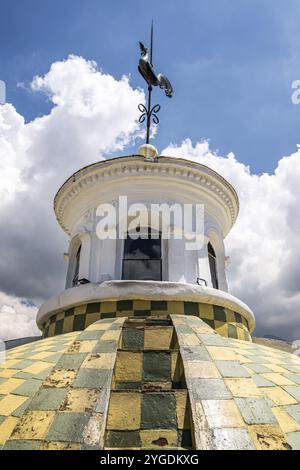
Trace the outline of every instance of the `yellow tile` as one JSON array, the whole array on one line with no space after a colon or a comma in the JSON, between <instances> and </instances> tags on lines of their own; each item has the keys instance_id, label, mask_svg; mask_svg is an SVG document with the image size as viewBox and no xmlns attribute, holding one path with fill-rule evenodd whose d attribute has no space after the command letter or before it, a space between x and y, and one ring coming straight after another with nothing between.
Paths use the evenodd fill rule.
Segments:
<instances>
[{"instance_id":1,"label":"yellow tile","mask_svg":"<svg viewBox=\"0 0 300 470\"><path fill-rule=\"evenodd\" d=\"M203 361L185 361L184 364L185 374L187 378L217 378L221 377L219 372L217 368L214 364L213 362Z\"/></svg>"},{"instance_id":2,"label":"yellow tile","mask_svg":"<svg viewBox=\"0 0 300 470\"><path fill-rule=\"evenodd\" d=\"M99 396L99 390L89 389L86 388L82 389L70 389L63 403L60 408L60 411L71 412L76 412L81 413L93 411L95 405Z\"/></svg>"},{"instance_id":3,"label":"yellow tile","mask_svg":"<svg viewBox=\"0 0 300 470\"><path fill-rule=\"evenodd\" d=\"M117 310L117 305L116 301L109 301L105 302L101 302L100 309L101 314L104 313L109 313L116 312Z\"/></svg>"},{"instance_id":4,"label":"yellow tile","mask_svg":"<svg viewBox=\"0 0 300 470\"><path fill-rule=\"evenodd\" d=\"M38 352L38 353L31 356L30 355L30 359L38 360L42 360L45 359L54 354L53 352Z\"/></svg>"},{"instance_id":5,"label":"yellow tile","mask_svg":"<svg viewBox=\"0 0 300 470\"><path fill-rule=\"evenodd\" d=\"M150 310L151 308L151 302L148 300L134 300L133 303L133 310Z\"/></svg>"},{"instance_id":6,"label":"yellow tile","mask_svg":"<svg viewBox=\"0 0 300 470\"><path fill-rule=\"evenodd\" d=\"M283 405L295 404L298 403L294 398L281 388L276 386L277 387L260 387L260 390L278 406Z\"/></svg>"},{"instance_id":7,"label":"yellow tile","mask_svg":"<svg viewBox=\"0 0 300 470\"><path fill-rule=\"evenodd\" d=\"M253 361L245 356L236 353L236 360L240 362L242 364L249 364L253 363Z\"/></svg>"},{"instance_id":8,"label":"yellow tile","mask_svg":"<svg viewBox=\"0 0 300 470\"><path fill-rule=\"evenodd\" d=\"M31 374L38 374L43 371L50 367L53 367L53 363L44 362L40 362L38 361L22 370L25 372Z\"/></svg>"},{"instance_id":9,"label":"yellow tile","mask_svg":"<svg viewBox=\"0 0 300 470\"><path fill-rule=\"evenodd\" d=\"M49 376L46 379L43 386L57 388L63 388L69 386L73 381L76 375L77 371L72 370L60 369L56 369L58 370L53 370Z\"/></svg>"},{"instance_id":10,"label":"yellow tile","mask_svg":"<svg viewBox=\"0 0 300 470\"><path fill-rule=\"evenodd\" d=\"M226 312L226 319L228 323L232 323L236 324L236 322L235 313L233 311L226 309L225 308Z\"/></svg>"},{"instance_id":11,"label":"yellow tile","mask_svg":"<svg viewBox=\"0 0 300 470\"><path fill-rule=\"evenodd\" d=\"M245 340L245 331L241 328L237 328L237 335L239 340Z\"/></svg>"},{"instance_id":12,"label":"yellow tile","mask_svg":"<svg viewBox=\"0 0 300 470\"><path fill-rule=\"evenodd\" d=\"M245 425L238 408L234 401L235 400L202 400L202 404L208 423L211 428L241 428Z\"/></svg>"},{"instance_id":13,"label":"yellow tile","mask_svg":"<svg viewBox=\"0 0 300 470\"><path fill-rule=\"evenodd\" d=\"M56 322L63 319L64 317L64 312L59 312L56 317Z\"/></svg>"},{"instance_id":14,"label":"yellow tile","mask_svg":"<svg viewBox=\"0 0 300 470\"><path fill-rule=\"evenodd\" d=\"M214 320L214 316L213 305L209 304L203 304L201 303L199 307L200 314L200 318L211 319L209 320Z\"/></svg>"},{"instance_id":15,"label":"yellow tile","mask_svg":"<svg viewBox=\"0 0 300 470\"><path fill-rule=\"evenodd\" d=\"M76 306L74 310L74 315L83 314L87 313L86 312L86 308L87 308L86 304L81 305L77 306Z\"/></svg>"},{"instance_id":16,"label":"yellow tile","mask_svg":"<svg viewBox=\"0 0 300 470\"><path fill-rule=\"evenodd\" d=\"M176 400L177 425L178 429L186 429L190 428L190 411L188 399L188 394L187 390L176 390L175 394Z\"/></svg>"},{"instance_id":17,"label":"yellow tile","mask_svg":"<svg viewBox=\"0 0 300 470\"><path fill-rule=\"evenodd\" d=\"M72 450L76 451L77 450L81 450L81 445L78 443L57 442L56 442L43 442L41 445L41 450L52 451L64 450L65 451Z\"/></svg>"},{"instance_id":18,"label":"yellow tile","mask_svg":"<svg viewBox=\"0 0 300 470\"><path fill-rule=\"evenodd\" d=\"M233 349L228 347L210 346L208 346L207 349L212 359L217 360L236 360L236 355Z\"/></svg>"},{"instance_id":19,"label":"yellow tile","mask_svg":"<svg viewBox=\"0 0 300 470\"><path fill-rule=\"evenodd\" d=\"M107 423L106 430L137 430L140 428L141 418L141 393L112 392L111 394L108 413Z\"/></svg>"},{"instance_id":20,"label":"yellow tile","mask_svg":"<svg viewBox=\"0 0 300 470\"><path fill-rule=\"evenodd\" d=\"M279 373L262 373L261 376L270 381L280 386L289 385L295 385L294 382L293 382L285 377Z\"/></svg>"},{"instance_id":21,"label":"yellow tile","mask_svg":"<svg viewBox=\"0 0 300 470\"><path fill-rule=\"evenodd\" d=\"M228 326L227 324L223 322L215 321L215 331L220 335L226 337L228 337Z\"/></svg>"},{"instance_id":22,"label":"yellow tile","mask_svg":"<svg viewBox=\"0 0 300 470\"><path fill-rule=\"evenodd\" d=\"M115 373L115 381L142 381L142 359L143 361L142 353L136 352L118 351L116 360Z\"/></svg>"},{"instance_id":23,"label":"yellow tile","mask_svg":"<svg viewBox=\"0 0 300 470\"><path fill-rule=\"evenodd\" d=\"M169 311L171 315L183 315L184 313L184 303L180 301L168 301L168 313Z\"/></svg>"},{"instance_id":24,"label":"yellow tile","mask_svg":"<svg viewBox=\"0 0 300 470\"><path fill-rule=\"evenodd\" d=\"M53 323L49 325L48 335L49 337L54 336L55 332L55 323Z\"/></svg>"},{"instance_id":25,"label":"yellow tile","mask_svg":"<svg viewBox=\"0 0 300 470\"><path fill-rule=\"evenodd\" d=\"M180 354L176 351L171 351L171 373L172 381L177 382L179 382L180 381L183 374L183 369L182 362Z\"/></svg>"},{"instance_id":26,"label":"yellow tile","mask_svg":"<svg viewBox=\"0 0 300 470\"><path fill-rule=\"evenodd\" d=\"M17 425L14 430L12 435L12 439L17 439L40 440L45 438L51 424L55 416L55 411L27 411L22 417Z\"/></svg>"},{"instance_id":27,"label":"yellow tile","mask_svg":"<svg viewBox=\"0 0 300 470\"><path fill-rule=\"evenodd\" d=\"M140 432L141 442L142 448L151 449L157 449L162 450L165 446L168 448L178 448L178 436L176 430L169 430L159 429L157 430L141 430Z\"/></svg>"},{"instance_id":28,"label":"yellow tile","mask_svg":"<svg viewBox=\"0 0 300 470\"><path fill-rule=\"evenodd\" d=\"M85 326L90 328L90 325L94 324L94 323L99 321L101 318L101 314L99 313L90 313L92 314L87 314L86 317ZM94 328L97 330L103 329L105 328ZM107 326L108 328L108 323ZM105 329L107 329L106 327Z\"/></svg>"},{"instance_id":29,"label":"yellow tile","mask_svg":"<svg viewBox=\"0 0 300 470\"><path fill-rule=\"evenodd\" d=\"M228 388L231 392L234 397L257 397L261 395L261 393L260 389L259 389L251 378L229 378L224 380Z\"/></svg>"},{"instance_id":30,"label":"yellow tile","mask_svg":"<svg viewBox=\"0 0 300 470\"><path fill-rule=\"evenodd\" d=\"M12 369L0 369L0 378L8 378L12 377L18 373L19 371L20 370Z\"/></svg>"},{"instance_id":31,"label":"yellow tile","mask_svg":"<svg viewBox=\"0 0 300 470\"><path fill-rule=\"evenodd\" d=\"M215 334L213 328L208 325L204 323L204 324L200 325L202 326L193 327L193 331L198 334Z\"/></svg>"},{"instance_id":32,"label":"yellow tile","mask_svg":"<svg viewBox=\"0 0 300 470\"><path fill-rule=\"evenodd\" d=\"M97 340L88 340L84 341L74 341L71 345L68 350L68 353L82 353L87 352L85 353L91 352L96 345L97 344Z\"/></svg>"},{"instance_id":33,"label":"yellow tile","mask_svg":"<svg viewBox=\"0 0 300 470\"><path fill-rule=\"evenodd\" d=\"M0 416L8 416L10 415L18 408L24 403L28 400L28 397L19 396L15 395L6 395L5 397L0 400Z\"/></svg>"},{"instance_id":34,"label":"yellow tile","mask_svg":"<svg viewBox=\"0 0 300 470\"><path fill-rule=\"evenodd\" d=\"M112 340L118 341L118 340L120 336L120 331L118 330L113 330L109 331L109 330L102 335L101 340L105 341Z\"/></svg>"},{"instance_id":35,"label":"yellow tile","mask_svg":"<svg viewBox=\"0 0 300 470\"><path fill-rule=\"evenodd\" d=\"M200 344L200 341L198 337L194 334L178 334L178 339L180 346L195 346Z\"/></svg>"},{"instance_id":36,"label":"yellow tile","mask_svg":"<svg viewBox=\"0 0 300 470\"><path fill-rule=\"evenodd\" d=\"M282 407L277 406L277 407L272 408L272 411L276 418L280 426L280 427L284 433L287 433L300 431L300 425L287 413L286 413Z\"/></svg>"},{"instance_id":37,"label":"yellow tile","mask_svg":"<svg viewBox=\"0 0 300 470\"><path fill-rule=\"evenodd\" d=\"M286 439L284 435L278 426L270 425L252 425L248 427L248 431L251 439L254 445L257 450L285 450L289 449Z\"/></svg>"},{"instance_id":38,"label":"yellow tile","mask_svg":"<svg viewBox=\"0 0 300 470\"><path fill-rule=\"evenodd\" d=\"M10 378L1 384L0 382L0 395L3 394L5 395L10 393L25 382L25 380L14 378Z\"/></svg>"},{"instance_id":39,"label":"yellow tile","mask_svg":"<svg viewBox=\"0 0 300 470\"><path fill-rule=\"evenodd\" d=\"M273 372L278 373L289 373L289 371L280 366L276 364L272 364L266 363L264 364L262 364L272 370Z\"/></svg>"},{"instance_id":40,"label":"yellow tile","mask_svg":"<svg viewBox=\"0 0 300 470\"><path fill-rule=\"evenodd\" d=\"M63 334L67 333L72 331L73 327L73 317L67 317L64 319L63 326Z\"/></svg>"},{"instance_id":41,"label":"yellow tile","mask_svg":"<svg viewBox=\"0 0 300 470\"><path fill-rule=\"evenodd\" d=\"M150 327L145 329L144 338L144 349L171 349L171 344L173 333L173 327Z\"/></svg>"},{"instance_id":42,"label":"yellow tile","mask_svg":"<svg viewBox=\"0 0 300 470\"><path fill-rule=\"evenodd\" d=\"M81 367L85 368L100 369L113 369L115 363L116 353L92 353L85 359Z\"/></svg>"},{"instance_id":43,"label":"yellow tile","mask_svg":"<svg viewBox=\"0 0 300 470\"><path fill-rule=\"evenodd\" d=\"M5 369L9 369L14 366L20 363L20 359L10 359L0 364L0 370Z\"/></svg>"},{"instance_id":44,"label":"yellow tile","mask_svg":"<svg viewBox=\"0 0 300 470\"><path fill-rule=\"evenodd\" d=\"M0 424L0 445L3 445L11 435L17 423L19 418L18 418L10 416Z\"/></svg>"}]
</instances>

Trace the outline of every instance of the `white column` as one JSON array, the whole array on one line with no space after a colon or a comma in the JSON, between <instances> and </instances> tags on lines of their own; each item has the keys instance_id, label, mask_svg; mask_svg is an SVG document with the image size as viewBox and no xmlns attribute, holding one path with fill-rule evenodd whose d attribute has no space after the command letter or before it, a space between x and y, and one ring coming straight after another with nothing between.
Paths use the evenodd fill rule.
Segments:
<instances>
[{"instance_id":1,"label":"white column","mask_svg":"<svg viewBox=\"0 0 300 470\"><path fill-rule=\"evenodd\" d=\"M204 242L202 248L197 252L198 256L198 277L205 280L207 284L207 286L212 287L211 275L210 271L208 255L208 245L209 239L205 235L204 240Z\"/></svg>"}]
</instances>

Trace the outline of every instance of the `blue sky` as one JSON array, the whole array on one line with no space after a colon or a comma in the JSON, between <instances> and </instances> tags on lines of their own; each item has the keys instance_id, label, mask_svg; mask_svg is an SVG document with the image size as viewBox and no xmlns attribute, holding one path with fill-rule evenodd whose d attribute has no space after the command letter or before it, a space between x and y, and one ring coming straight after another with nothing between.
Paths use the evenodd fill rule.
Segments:
<instances>
[{"instance_id":1,"label":"blue sky","mask_svg":"<svg viewBox=\"0 0 300 470\"><path fill-rule=\"evenodd\" d=\"M171 101L156 89L154 99L162 105L160 116L161 122L155 144L160 150L172 142L178 143L189 136L195 142L203 138L210 139L211 147L223 154L233 151L239 160L250 165L253 172L273 172L280 157L293 153L299 140L300 108L291 103L291 82L300 78L299 20L300 4L299 0L218 0L152 1L147 3L135 0L41 0L0 0L1 13L0 46L0 78L7 83L7 98L27 120L47 112L51 105L42 94L31 93L16 84L28 84L34 75L46 73L53 62L66 58L70 53L96 60L102 70L117 78L130 73L132 86L145 86L137 71L137 62L139 57L138 40L148 41L150 21L155 20L155 44L154 61L157 69L168 76L176 90Z\"/></svg>"}]
</instances>

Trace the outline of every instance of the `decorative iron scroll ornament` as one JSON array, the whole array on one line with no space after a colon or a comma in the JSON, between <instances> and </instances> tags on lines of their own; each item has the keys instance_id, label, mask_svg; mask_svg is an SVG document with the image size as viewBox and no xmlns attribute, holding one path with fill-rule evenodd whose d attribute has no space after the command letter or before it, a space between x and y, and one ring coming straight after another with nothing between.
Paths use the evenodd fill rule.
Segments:
<instances>
[{"instance_id":1,"label":"decorative iron scroll ornament","mask_svg":"<svg viewBox=\"0 0 300 470\"><path fill-rule=\"evenodd\" d=\"M141 113L139 120L140 124L146 121L146 143L149 143L151 123L152 122L157 125L159 121L157 114L160 111L161 107L158 103L151 108L151 102L152 86L158 86L165 91L166 96L171 97L173 96L173 88L167 77L161 74L155 74L152 63L153 53L153 22L152 20L151 31L150 56L149 57L148 49L140 42L141 57L139 61L138 69L148 85L148 98L147 107L143 104L139 104L138 108Z\"/></svg>"}]
</instances>

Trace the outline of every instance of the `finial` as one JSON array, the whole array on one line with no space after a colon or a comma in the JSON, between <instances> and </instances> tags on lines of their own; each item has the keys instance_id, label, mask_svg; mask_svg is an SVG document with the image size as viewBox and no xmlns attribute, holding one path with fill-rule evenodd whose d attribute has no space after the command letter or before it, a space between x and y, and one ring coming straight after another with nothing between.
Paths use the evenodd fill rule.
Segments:
<instances>
[{"instance_id":1,"label":"finial","mask_svg":"<svg viewBox=\"0 0 300 470\"><path fill-rule=\"evenodd\" d=\"M151 119L156 126L159 122L159 119L157 115L161 108L159 104L157 104L151 107L151 102L152 86L158 86L165 91L166 96L171 97L173 96L173 89L171 84L165 75L155 73L153 67L153 19L152 21L151 28L150 51L150 57L148 51L148 50L143 43L139 42L141 54L138 69L148 85L148 100L147 107L143 104L139 104L138 108L141 113L139 120L142 124L146 119L146 144L149 144L150 135Z\"/></svg>"}]
</instances>

